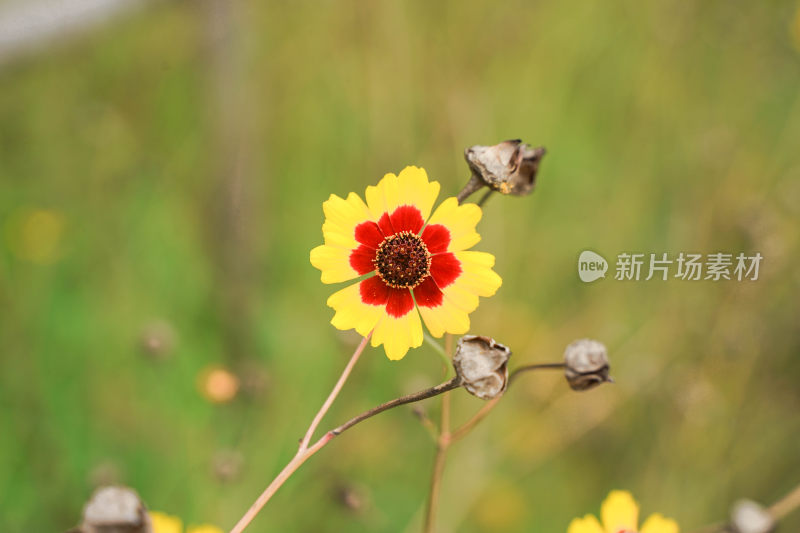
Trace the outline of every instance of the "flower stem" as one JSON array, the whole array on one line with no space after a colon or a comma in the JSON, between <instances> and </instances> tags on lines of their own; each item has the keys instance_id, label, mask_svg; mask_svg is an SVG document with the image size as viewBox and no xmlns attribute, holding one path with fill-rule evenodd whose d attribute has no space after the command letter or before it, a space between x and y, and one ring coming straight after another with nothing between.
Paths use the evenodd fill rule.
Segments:
<instances>
[{"instance_id":1,"label":"flower stem","mask_svg":"<svg viewBox=\"0 0 800 533\"><path fill-rule=\"evenodd\" d=\"M372 335L371 331L361 342L354 352L330 394L314 418L299 445L297 453L294 457L268 486L232 529L230 533L241 533L251 522L273 495L292 474L312 455L327 444L335 436L329 431L313 445L308 447L314 432L340 391Z\"/></svg>"},{"instance_id":2,"label":"flower stem","mask_svg":"<svg viewBox=\"0 0 800 533\"><path fill-rule=\"evenodd\" d=\"M454 442L463 438L494 409L502 396L500 396L488 402L469 420L452 432L451 441ZM518 368L511 373L509 377L509 387L518 376L525 372L537 370L556 369L564 369L565 363L541 363L526 365Z\"/></svg>"},{"instance_id":3,"label":"flower stem","mask_svg":"<svg viewBox=\"0 0 800 533\"><path fill-rule=\"evenodd\" d=\"M469 420L452 432L451 441L455 442L463 438L481 421L482 421L497 404L502 396L500 396L489 401Z\"/></svg>"},{"instance_id":4,"label":"flower stem","mask_svg":"<svg viewBox=\"0 0 800 533\"><path fill-rule=\"evenodd\" d=\"M371 331L361 342L351 357L351 358L333 389L313 420L300 444L301 449L308 447L314 432L334 401L351 372L372 335Z\"/></svg>"},{"instance_id":5,"label":"flower stem","mask_svg":"<svg viewBox=\"0 0 800 533\"><path fill-rule=\"evenodd\" d=\"M800 507L800 484L799 484L782 498L770 506L766 509L773 520L777 523L796 510ZM694 530L693 533L726 533L730 530L728 524L720 522L705 526L699 529Z\"/></svg>"},{"instance_id":6,"label":"flower stem","mask_svg":"<svg viewBox=\"0 0 800 533\"><path fill-rule=\"evenodd\" d=\"M482 207L492 194L494 192L492 189L488 189L476 204L480 207Z\"/></svg>"},{"instance_id":7,"label":"flower stem","mask_svg":"<svg viewBox=\"0 0 800 533\"><path fill-rule=\"evenodd\" d=\"M459 205L463 204L466 199L472 194L480 189L484 186L484 182L477 174L473 173L467 183L457 195L457 200Z\"/></svg>"},{"instance_id":8,"label":"flower stem","mask_svg":"<svg viewBox=\"0 0 800 533\"><path fill-rule=\"evenodd\" d=\"M512 372L509 378L509 385L522 373L530 371L550 369L564 369L566 365L563 363L542 363L540 364L532 364L523 366L516 369Z\"/></svg>"},{"instance_id":9,"label":"flower stem","mask_svg":"<svg viewBox=\"0 0 800 533\"><path fill-rule=\"evenodd\" d=\"M373 408L353 418L347 422L334 429L330 432L333 436L337 436L348 429L361 422L386 410L402 405L426 399L437 395L442 394L459 387L461 383L459 378L454 377L449 380L437 386L428 389L391 400Z\"/></svg>"},{"instance_id":10,"label":"flower stem","mask_svg":"<svg viewBox=\"0 0 800 533\"><path fill-rule=\"evenodd\" d=\"M424 533L433 533L435 530L435 522L438 509L440 488L445 465L446 455L451 442L450 427L450 395L446 393L442 397L441 413L439 434L434 461L429 495L425 514ZM453 336L448 334L445 339L445 353L448 354L452 352ZM452 366L448 356L448 367Z\"/></svg>"},{"instance_id":11,"label":"flower stem","mask_svg":"<svg viewBox=\"0 0 800 533\"><path fill-rule=\"evenodd\" d=\"M436 340L427 333L423 334L424 341L430 345L437 353L442 359L444 366L446 376L451 370L452 366L449 352L444 349Z\"/></svg>"},{"instance_id":12,"label":"flower stem","mask_svg":"<svg viewBox=\"0 0 800 533\"><path fill-rule=\"evenodd\" d=\"M800 508L800 485L798 485L788 494L780 500L768 508L770 513L776 521L780 521L789 514L799 508Z\"/></svg>"},{"instance_id":13,"label":"flower stem","mask_svg":"<svg viewBox=\"0 0 800 533\"><path fill-rule=\"evenodd\" d=\"M321 438L310 448L300 449L294 457L283 469L261 494L256 501L231 530L230 533L241 533L251 522L269 500L283 484L307 459L318 451L328 443L333 437L332 433L328 433Z\"/></svg>"}]
</instances>

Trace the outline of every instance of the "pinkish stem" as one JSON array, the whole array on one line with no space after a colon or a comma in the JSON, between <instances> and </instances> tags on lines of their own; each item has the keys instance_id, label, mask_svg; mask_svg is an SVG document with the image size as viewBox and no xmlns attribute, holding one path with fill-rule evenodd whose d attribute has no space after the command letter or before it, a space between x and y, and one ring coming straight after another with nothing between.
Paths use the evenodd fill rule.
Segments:
<instances>
[{"instance_id":1,"label":"pinkish stem","mask_svg":"<svg viewBox=\"0 0 800 533\"><path fill-rule=\"evenodd\" d=\"M241 533L251 522L269 500L283 484L305 461L328 443L335 436L333 432L328 432L315 443L309 446L313 434L342 388L357 361L364 350L372 334L371 332L361 342L351 357L333 389L314 418L301 442L297 453L294 457L273 480L243 516L231 530L230 533Z\"/></svg>"}]
</instances>

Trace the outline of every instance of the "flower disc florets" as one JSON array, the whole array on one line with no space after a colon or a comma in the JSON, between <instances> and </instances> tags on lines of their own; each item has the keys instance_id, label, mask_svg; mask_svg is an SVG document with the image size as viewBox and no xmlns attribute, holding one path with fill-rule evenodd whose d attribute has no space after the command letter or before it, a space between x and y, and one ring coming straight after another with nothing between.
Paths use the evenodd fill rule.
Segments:
<instances>
[{"instance_id":1,"label":"flower disc florets","mask_svg":"<svg viewBox=\"0 0 800 533\"><path fill-rule=\"evenodd\" d=\"M431 255L421 238L417 235L409 231L401 231L385 239L381 244L373 261L378 275L388 286L398 289L403 288L414 288L430 273Z\"/></svg>"}]
</instances>

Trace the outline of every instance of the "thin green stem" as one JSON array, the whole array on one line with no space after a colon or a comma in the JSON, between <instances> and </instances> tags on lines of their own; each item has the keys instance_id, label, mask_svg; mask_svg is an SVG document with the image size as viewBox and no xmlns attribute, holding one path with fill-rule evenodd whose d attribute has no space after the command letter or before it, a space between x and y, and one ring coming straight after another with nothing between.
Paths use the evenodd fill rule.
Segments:
<instances>
[{"instance_id":1,"label":"thin green stem","mask_svg":"<svg viewBox=\"0 0 800 533\"><path fill-rule=\"evenodd\" d=\"M432 337L428 333L424 333L423 336L425 342L435 350L438 355L442 358L443 363L445 367L445 375L447 376L452 370L452 366L450 357L446 350Z\"/></svg>"}]
</instances>

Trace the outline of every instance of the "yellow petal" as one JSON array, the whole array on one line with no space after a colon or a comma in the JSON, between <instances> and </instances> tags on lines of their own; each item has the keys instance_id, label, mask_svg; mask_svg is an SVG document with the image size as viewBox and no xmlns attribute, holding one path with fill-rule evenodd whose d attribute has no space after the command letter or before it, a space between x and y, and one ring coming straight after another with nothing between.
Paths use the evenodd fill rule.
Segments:
<instances>
[{"instance_id":1,"label":"yellow petal","mask_svg":"<svg viewBox=\"0 0 800 533\"><path fill-rule=\"evenodd\" d=\"M638 505L635 501L630 493L626 491L612 491L601 505L601 517L607 533L618 533L621 531L636 531L638 523Z\"/></svg>"},{"instance_id":2,"label":"yellow petal","mask_svg":"<svg viewBox=\"0 0 800 533\"><path fill-rule=\"evenodd\" d=\"M223 533L223 530L216 526L205 524L201 525L195 525L187 527L186 533Z\"/></svg>"},{"instance_id":3,"label":"yellow petal","mask_svg":"<svg viewBox=\"0 0 800 533\"><path fill-rule=\"evenodd\" d=\"M568 527L567 533L603 533L603 529L597 519L591 515L587 515L583 518L576 518L571 521Z\"/></svg>"},{"instance_id":4,"label":"yellow petal","mask_svg":"<svg viewBox=\"0 0 800 533\"><path fill-rule=\"evenodd\" d=\"M454 254L461 263L462 273L454 283L461 288L479 296L486 297L493 296L502 283L502 279L492 269L494 262L494 256L488 253L473 251L461 251Z\"/></svg>"},{"instance_id":5,"label":"yellow petal","mask_svg":"<svg viewBox=\"0 0 800 533\"><path fill-rule=\"evenodd\" d=\"M365 192L366 201L372 217L379 220L383 213L390 212L389 206L394 205L398 194L398 177L394 174L388 173L374 186L368 186Z\"/></svg>"},{"instance_id":6,"label":"yellow petal","mask_svg":"<svg viewBox=\"0 0 800 533\"><path fill-rule=\"evenodd\" d=\"M400 172L398 179L398 195L396 208L402 205L411 205L415 206L420 210L423 220L427 220L430 215L431 210L440 190L440 183L436 181L429 182L425 169L412 166L408 166Z\"/></svg>"},{"instance_id":7,"label":"yellow petal","mask_svg":"<svg viewBox=\"0 0 800 533\"><path fill-rule=\"evenodd\" d=\"M459 206L456 197L451 197L442 202L430 218L427 224L441 224L448 228L451 240L448 246L448 251L460 251L470 248L480 241L480 235L474 230L482 215L481 208L475 204L468 203Z\"/></svg>"},{"instance_id":8,"label":"yellow petal","mask_svg":"<svg viewBox=\"0 0 800 533\"><path fill-rule=\"evenodd\" d=\"M368 206L373 218L377 220L385 213L391 213L398 207L404 205L411 205L416 207L420 210L423 220L427 220L440 189L440 185L437 181L429 182L425 169L409 166L402 170L398 176L390 173L385 175L376 186L367 187L365 194Z\"/></svg>"},{"instance_id":9,"label":"yellow petal","mask_svg":"<svg viewBox=\"0 0 800 533\"><path fill-rule=\"evenodd\" d=\"M399 318L388 315L385 311L379 321L375 326L371 343L374 348L383 344L387 357L391 360L398 360L403 358L410 348L415 348L421 346L423 339L423 333L419 315L415 308L405 315Z\"/></svg>"},{"instance_id":10,"label":"yellow petal","mask_svg":"<svg viewBox=\"0 0 800 533\"><path fill-rule=\"evenodd\" d=\"M310 261L312 265L321 271L321 281L327 284L332 283L336 283L356 278L360 275L350 266L350 259L351 250L334 246L326 245L321 245L311 250L310 255Z\"/></svg>"},{"instance_id":11,"label":"yellow petal","mask_svg":"<svg viewBox=\"0 0 800 533\"><path fill-rule=\"evenodd\" d=\"M434 308L420 306L418 309L428 329L433 336L441 338L444 333L459 334L464 334L469 331L470 321L468 314L448 299L446 293L442 304Z\"/></svg>"},{"instance_id":12,"label":"yellow petal","mask_svg":"<svg viewBox=\"0 0 800 533\"><path fill-rule=\"evenodd\" d=\"M156 511L151 511L149 514L152 526L153 533L181 533L183 529L183 525L181 519L177 517L168 515L164 513Z\"/></svg>"},{"instance_id":13,"label":"yellow petal","mask_svg":"<svg viewBox=\"0 0 800 533\"><path fill-rule=\"evenodd\" d=\"M331 323L336 328L342 330L355 329L360 335L365 336L374 328L378 321L385 313L385 305L372 305L362 302L358 282L332 294L327 301L327 305L336 311Z\"/></svg>"},{"instance_id":14,"label":"yellow petal","mask_svg":"<svg viewBox=\"0 0 800 533\"><path fill-rule=\"evenodd\" d=\"M459 309L467 313L470 313L478 307L479 299L475 292L466 287L466 283L459 283L457 279L454 283L442 290L445 299L454 305Z\"/></svg>"},{"instance_id":15,"label":"yellow petal","mask_svg":"<svg viewBox=\"0 0 800 533\"><path fill-rule=\"evenodd\" d=\"M640 531L642 533L679 533L679 526L674 520L665 518L660 513L655 513L648 518L643 525Z\"/></svg>"},{"instance_id":16,"label":"yellow petal","mask_svg":"<svg viewBox=\"0 0 800 533\"><path fill-rule=\"evenodd\" d=\"M372 219L368 208L357 194L351 192L345 200L335 195L331 195L329 199L323 203L323 210L326 218L322 228L325 244L349 249L353 249L359 246L354 236L355 227L361 223Z\"/></svg>"}]
</instances>

